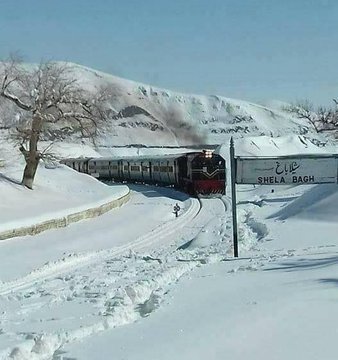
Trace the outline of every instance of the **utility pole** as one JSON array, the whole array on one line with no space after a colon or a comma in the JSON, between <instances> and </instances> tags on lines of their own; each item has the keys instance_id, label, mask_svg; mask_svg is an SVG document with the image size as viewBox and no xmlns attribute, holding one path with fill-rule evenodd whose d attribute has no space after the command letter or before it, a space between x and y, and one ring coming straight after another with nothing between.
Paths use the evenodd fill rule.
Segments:
<instances>
[{"instance_id":1,"label":"utility pole","mask_svg":"<svg viewBox=\"0 0 338 360\"><path fill-rule=\"evenodd\" d=\"M231 178L231 187L232 209L232 221L233 239L234 253L234 257L238 257L238 244L237 223L237 215L236 202L237 204L236 197L236 164L235 155L234 142L232 137L231 136L230 145L230 156Z\"/></svg>"}]
</instances>

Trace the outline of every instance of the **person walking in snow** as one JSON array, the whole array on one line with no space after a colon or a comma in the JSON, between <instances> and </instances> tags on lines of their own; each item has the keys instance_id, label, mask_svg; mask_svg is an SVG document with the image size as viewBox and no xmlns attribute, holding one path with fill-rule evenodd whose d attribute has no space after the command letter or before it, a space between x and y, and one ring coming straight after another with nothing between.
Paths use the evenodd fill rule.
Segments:
<instances>
[{"instance_id":1,"label":"person walking in snow","mask_svg":"<svg viewBox=\"0 0 338 360\"><path fill-rule=\"evenodd\" d=\"M178 212L180 211L180 207L177 202L174 207L175 218L176 217L178 217Z\"/></svg>"}]
</instances>

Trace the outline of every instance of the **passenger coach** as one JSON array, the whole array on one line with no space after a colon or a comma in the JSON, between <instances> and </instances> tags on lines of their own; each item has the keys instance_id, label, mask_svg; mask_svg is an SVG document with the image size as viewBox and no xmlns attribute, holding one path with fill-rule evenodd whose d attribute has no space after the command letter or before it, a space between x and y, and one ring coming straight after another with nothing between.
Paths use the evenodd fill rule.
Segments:
<instances>
[{"instance_id":1,"label":"passenger coach","mask_svg":"<svg viewBox=\"0 0 338 360\"><path fill-rule=\"evenodd\" d=\"M88 158L66 159L61 162L80 172L89 174L99 179L106 180L137 182L162 185L167 186L174 186L192 195L198 195L225 194L225 161L221 156L210 151L205 151L173 155L159 156L146 156L115 158Z\"/></svg>"}]
</instances>

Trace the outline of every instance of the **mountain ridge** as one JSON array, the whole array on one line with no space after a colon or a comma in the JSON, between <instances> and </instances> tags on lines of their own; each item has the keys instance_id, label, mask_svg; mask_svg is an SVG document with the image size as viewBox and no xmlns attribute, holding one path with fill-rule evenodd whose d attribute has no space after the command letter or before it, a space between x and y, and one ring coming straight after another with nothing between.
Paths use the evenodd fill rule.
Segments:
<instances>
[{"instance_id":1,"label":"mountain ridge","mask_svg":"<svg viewBox=\"0 0 338 360\"><path fill-rule=\"evenodd\" d=\"M91 92L100 87L108 87L113 95L109 105L111 113L105 126L99 131L99 135L95 142L97 147L124 146L135 144L154 146L184 146L200 144L221 144L227 142L231 137L240 138L248 136L265 136L278 137L292 134L306 136L313 138L321 138L308 120L299 118L286 109L287 104L275 101L271 107L242 100L229 98L217 95L207 95L185 94L126 79L74 63L64 62L56 62L71 67L73 71L72 75L78 82L80 86ZM72 131L63 124L63 128L52 129L44 140L65 140L84 141L73 137Z\"/></svg>"}]
</instances>

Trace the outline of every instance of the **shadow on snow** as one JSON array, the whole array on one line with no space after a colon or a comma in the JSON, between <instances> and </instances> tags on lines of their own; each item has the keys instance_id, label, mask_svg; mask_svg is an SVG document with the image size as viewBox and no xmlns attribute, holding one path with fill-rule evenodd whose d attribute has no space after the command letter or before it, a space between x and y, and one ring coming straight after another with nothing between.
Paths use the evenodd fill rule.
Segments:
<instances>
[{"instance_id":1,"label":"shadow on snow","mask_svg":"<svg viewBox=\"0 0 338 360\"><path fill-rule=\"evenodd\" d=\"M338 286L338 278L323 278L318 280L320 283L329 284L333 285Z\"/></svg>"},{"instance_id":2,"label":"shadow on snow","mask_svg":"<svg viewBox=\"0 0 338 360\"><path fill-rule=\"evenodd\" d=\"M309 259L305 258L294 261L291 261L280 263L280 265L275 267L264 269L264 271L279 271L279 270L288 272L295 271L310 270L320 268L324 268L329 266L336 265L338 264L338 256L333 256L331 257L315 259Z\"/></svg>"},{"instance_id":3,"label":"shadow on snow","mask_svg":"<svg viewBox=\"0 0 338 360\"><path fill-rule=\"evenodd\" d=\"M335 184L321 184L311 188L300 197L277 212L266 218L271 219L285 220L289 218L297 216L304 219L313 219L327 221L337 221L338 217L338 213L336 209L336 205L338 200L338 186Z\"/></svg>"},{"instance_id":4,"label":"shadow on snow","mask_svg":"<svg viewBox=\"0 0 338 360\"><path fill-rule=\"evenodd\" d=\"M0 180L1 182L5 182L16 185L20 185L20 186L22 185L21 181L18 181L18 180L7 176L1 173L0 174Z\"/></svg>"}]
</instances>

